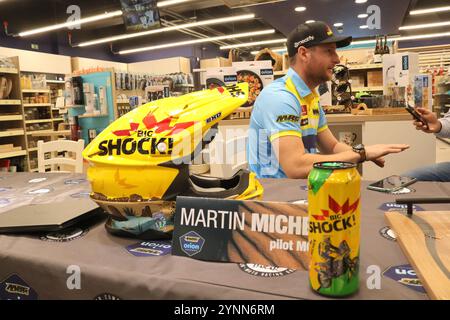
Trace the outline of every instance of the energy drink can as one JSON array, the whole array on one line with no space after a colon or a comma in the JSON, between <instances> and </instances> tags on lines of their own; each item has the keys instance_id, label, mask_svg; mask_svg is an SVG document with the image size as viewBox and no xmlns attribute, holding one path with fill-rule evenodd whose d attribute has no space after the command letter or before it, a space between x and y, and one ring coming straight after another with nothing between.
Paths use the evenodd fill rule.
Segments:
<instances>
[{"instance_id":1,"label":"energy drink can","mask_svg":"<svg viewBox=\"0 0 450 320\"><path fill-rule=\"evenodd\" d=\"M355 164L346 162L321 162L314 164L313 168L308 177L309 248L311 256L309 273L310 285L314 291L322 295L336 297L349 295L357 291L359 287L359 262L360 240L360 183L361 179Z\"/></svg>"}]
</instances>

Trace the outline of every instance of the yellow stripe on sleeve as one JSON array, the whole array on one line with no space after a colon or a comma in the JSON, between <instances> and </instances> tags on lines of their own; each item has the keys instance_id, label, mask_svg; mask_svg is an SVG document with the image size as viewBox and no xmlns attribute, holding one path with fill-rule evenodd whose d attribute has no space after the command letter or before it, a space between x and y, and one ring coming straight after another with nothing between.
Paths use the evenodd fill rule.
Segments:
<instances>
[{"instance_id":1,"label":"yellow stripe on sleeve","mask_svg":"<svg viewBox=\"0 0 450 320\"><path fill-rule=\"evenodd\" d=\"M270 143L271 142L276 139L285 136L297 136L301 138L302 136L301 132L292 130L287 130L289 131L284 131L276 133L270 136L269 141L270 139Z\"/></svg>"}]
</instances>

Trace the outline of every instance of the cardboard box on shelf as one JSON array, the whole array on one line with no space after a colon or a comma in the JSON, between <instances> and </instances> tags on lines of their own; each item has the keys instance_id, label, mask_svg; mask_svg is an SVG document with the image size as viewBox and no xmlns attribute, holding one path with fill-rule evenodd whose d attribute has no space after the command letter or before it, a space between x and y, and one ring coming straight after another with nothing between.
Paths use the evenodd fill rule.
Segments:
<instances>
[{"instance_id":1,"label":"cardboard box on shelf","mask_svg":"<svg viewBox=\"0 0 450 320\"><path fill-rule=\"evenodd\" d=\"M350 78L352 87L364 87L365 85L365 79L364 75L360 74L358 75L352 75Z\"/></svg>"},{"instance_id":2,"label":"cardboard box on shelf","mask_svg":"<svg viewBox=\"0 0 450 320\"><path fill-rule=\"evenodd\" d=\"M368 71L367 74L367 83L368 87L383 86L383 74L381 70L377 70L379 71Z\"/></svg>"}]
</instances>

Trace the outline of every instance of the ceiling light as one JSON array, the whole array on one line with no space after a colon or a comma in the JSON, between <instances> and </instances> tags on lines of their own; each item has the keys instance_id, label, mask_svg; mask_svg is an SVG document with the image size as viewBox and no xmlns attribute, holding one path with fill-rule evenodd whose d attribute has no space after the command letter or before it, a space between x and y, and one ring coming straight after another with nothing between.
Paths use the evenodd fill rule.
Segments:
<instances>
[{"instance_id":1,"label":"ceiling light","mask_svg":"<svg viewBox=\"0 0 450 320\"><path fill-rule=\"evenodd\" d=\"M368 29L368 26L366 25L362 25L358 28L363 29Z\"/></svg>"},{"instance_id":2,"label":"ceiling light","mask_svg":"<svg viewBox=\"0 0 450 320\"><path fill-rule=\"evenodd\" d=\"M285 38L283 39L264 40L260 41L244 43L233 45L221 46L220 49L223 50L235 48L248 47L256 46L264 44L283 43L287 41L287 39Z\"/></svg>"},{"instance_id":3,"label":"ceiling light","mask_svg":"<svg viewBox=\"0 0 450 320\"><path fill-rule=\"evenodd\" d=\"M410 15L416 15L433 13L438 12L450 11L450 6L446 6L444 7L440 7L432 8L417 10L410 11Z\"/></svg>"},{"instance_id":4,"label":"ceiling light","mask_svg":"<svg viewBox=\"0 0 450 320\"><path fill-rule=\"evenodd\" d=\"M315 22L315 20L308 20L304 23L308 23L307 24Z\"/></svg>"},{"instance_id":5,"label":"ceiling light","mask_svg":"<svg viewBox=\"0 0 450 320\"><path fill-rule=\"evenodd\" d=\"M158 1L157 6L158 7L165 7L169 6L174 5L185 2L191 1L193 0L168 0L164 1Z\"/></svg>"},{"instance_id":6,"label":"ceiling light","mask_svg":"<svg viewBox=\"0 0 450 320\"><path fill-rule=\"evenodd\" d=\"M287 48L285 47L281 48L270 48L268 49L274 52L282 53L287 51ZM251 51L250 53L253 55L255 55L259 53L261 51Z\"/></svg>"},{"instance_id":7,"label":"ceiling light","mask_svg":"<svg viewBox=\"0 0 450 320\"><path fill-rule=\"evenodd\" d=\"M450 21L446 21L448 22L441 22L424 24L414 25L405 26L399 27L399 30L409 30L427 28L431 28L435 27L446 26L450 25Z\"/></svg>"},{"instance_id":8,"label":"ceiling light","mask_svg":"<svg viewBox=\"0 0 450 320\"><path fill-rule=\"evenodd\" d=\"M300 7L296 7L294 10L297 12L302 12L306 10L306 7L302 6L298 6Z\"/></svg>"},{"instance_id":9,"label":"ceiling light","mask_svg":"<svg viewBox=\"0 0 450 320\"><path fill-rule=\"evenodd\" d=\"M244 15L235 16L220 18L212 19L201 21L178 25L167 27L140 32L135 33L118 35L85 42L78 44L79 47L83 47L98 44L111 42L120 40L127 39L149 35L177 30L181 29L185 29L198 26L209 25L224 23L243 20L247 20L255 18L255 14L246 14Z\"/></svg>"},{"instance_id":10,"label":"ceiling light","mask_svg":"<svg viewBox=\"0 0 450 320\"><path fill-rule=\"evenodd\" d=\"M337 27L342 27L343 25L343 23L342 23L338 22L340 23L336 23L332 26Z\"/></svg>"},{"instance_id":11,"label":"ceiling light","mask_svg":"<svg viewBox=\"0 0 450 320\"><path fill-rule=\"evenodd\" d=\"M60 29L67 27L74 26L96 21L110 18L122 15L122 11L118 10L113 12L101 14L102 15L97 15L82 19L64 23L54 25L40 28L27 31L23 32L21 32L18 34L21 38L22 37L28 36L36 34L55 30Z\"/></svg>"},{"instance_id":12,"label":"ceiling light","mask_svg":"<svg viewBox=\"0 0 450 320\"><path fill-rule=\"evenodd\" d=\"M446 32L444 33L424 34L419 35L405 36L392 36L387 38L388 41L401 41L416 40L433 38L446 37L450 37L450 32ZM376 39L370 39L368 40L352 41L351 45L363 44L367 44L376 43Z\"/></svg>"},{"instance_id":13,"label":"ceiling light","mask_svg":"<svg viewBox=\"0 0 450 320\"><path fill-rule=\"evenodd\" d=\"M169 43L158 45L140 48L119 51L119 54L126 54L139 52L155 50L160 49L180 46L214 41L231 39L234 38L238 38L254 36L274 33L275 31L273 28L268 30L264 30L235 34L219 36L203 38L199 39L183 41L179 42Z\"/></svg>"},{"instance_id":14,"label":"ceiling light","mask_svg":"<svg viewBox=\"0 0 450 320\"><path fill-rule=\"evenodd\" d=\"M368 14L364 13L360 14L357 16L357 17L361 19L363 18L367 18L368 16Z\"/></svg>"},{"instance_id":15,"label":"ceiling light","mask_svg":"<svg viewBox=\"0 0 450 320\"><path fill-rule=\"evenodd\" d=\"M366 0L355 0L355 3L360 4L365 3L368 1Z\"/></svg>"}]
</instances>

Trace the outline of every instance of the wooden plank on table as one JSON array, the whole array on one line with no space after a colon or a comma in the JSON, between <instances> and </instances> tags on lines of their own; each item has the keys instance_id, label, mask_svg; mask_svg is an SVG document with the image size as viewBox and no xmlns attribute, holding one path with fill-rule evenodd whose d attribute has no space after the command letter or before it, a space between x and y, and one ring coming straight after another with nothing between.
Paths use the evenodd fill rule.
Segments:
<instances>
[{"instance_id":1,"label":"wooden plank on table","mask_svg":"<svg viewBox=\"0 0 450 320\"><path fill-rule=\"evenodd\" d=\"M431 212L424 211L420 212L416 212L411 218L402 213L394 212L386 212L385 217L397 236L398 241L403 251L415 269L429 296L433 299L446 300L450 300L450 211L437 211Z\"/></svg>"}]
</instances>

